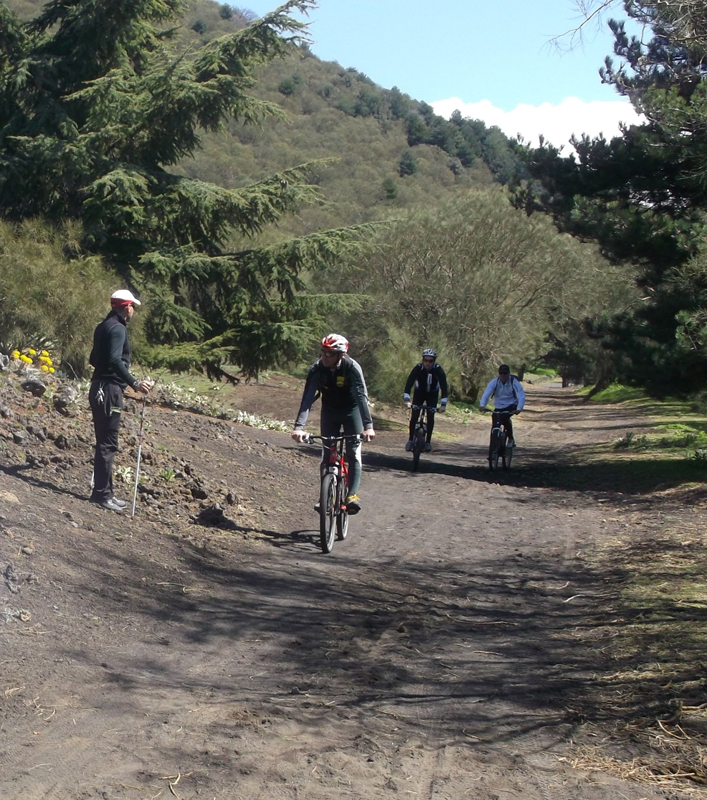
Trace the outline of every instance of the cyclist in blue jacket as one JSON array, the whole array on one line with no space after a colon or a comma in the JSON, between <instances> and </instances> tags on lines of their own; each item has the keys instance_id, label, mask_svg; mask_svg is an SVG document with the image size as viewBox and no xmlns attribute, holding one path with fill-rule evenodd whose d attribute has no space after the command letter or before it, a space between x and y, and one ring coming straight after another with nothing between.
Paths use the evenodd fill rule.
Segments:
<instances>
[{"instance_id":1,"label":"cyclist in blue jacket","mask_svg":"<svg viewBox=\"0 0 707 800\"><path fill-rule=\"evenodd\" d=\"M512 415L520 413L524 407L525 401L525 394L519 379L510 373L509 365L503 364L499 366L498 376L489 382L482 396L480 403L480 410L485 412L488 401L493 397L495 410L510 412L506 423L506 427L509 439L509 446L514 446L512 422Z\"/></svg>"}]
</instances>

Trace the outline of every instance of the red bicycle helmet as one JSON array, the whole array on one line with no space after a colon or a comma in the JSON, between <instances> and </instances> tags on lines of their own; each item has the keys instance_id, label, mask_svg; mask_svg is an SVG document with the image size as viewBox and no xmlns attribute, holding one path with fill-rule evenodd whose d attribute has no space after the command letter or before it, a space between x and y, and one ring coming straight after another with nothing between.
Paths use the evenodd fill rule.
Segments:
<instances>
[{"instance_id":1,"label":"red bicycle helmet","mask_svg":"<svg viewBox=\"0 0 707 800\"><path fill-rule=\"evenodd\" d=\"M337 334L329 334L322 339L321 346L324 351L346 353L349 348L349 341L344 337Z\"/></svg>"}]
</instances>

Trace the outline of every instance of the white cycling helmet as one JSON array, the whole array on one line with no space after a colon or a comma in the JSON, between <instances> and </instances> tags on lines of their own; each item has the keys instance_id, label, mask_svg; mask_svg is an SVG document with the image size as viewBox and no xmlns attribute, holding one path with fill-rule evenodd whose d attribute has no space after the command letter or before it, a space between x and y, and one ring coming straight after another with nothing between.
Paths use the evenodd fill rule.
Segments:
<instances>
[{"instance_id":1,"label":"white cycling helmet","mask_svg":"<svg viewBox=\"0 0 707 800\"><path fill-rule=\"evenodd\" d=\"M349 348L349 341L344 337L337 334L329 334L322 339L321 344L322 349L329 352L333 352L346 353Z\"/></svg>"},{"instance_id":2,"label":"white cycling helmet","mask_svg":"<svg viewBox=\"0 0 707 800\"><path fill-rule=\"evenodd\" d=\"M428 357L435 358L436 360L437 355L437 351L431 348L430 348L423 350L422 355L423 358Z\"/></svg>"}]
</instances>

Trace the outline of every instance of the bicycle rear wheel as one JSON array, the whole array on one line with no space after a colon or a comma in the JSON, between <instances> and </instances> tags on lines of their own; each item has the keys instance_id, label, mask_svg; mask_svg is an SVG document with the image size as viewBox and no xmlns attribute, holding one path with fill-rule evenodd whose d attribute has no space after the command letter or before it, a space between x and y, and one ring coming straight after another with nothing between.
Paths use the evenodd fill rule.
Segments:
<instances>
[{"instance_id":1,"label":"bicycle rear wheel","mask_svg":"<svg viewBox=\"0 0 707 800\"><path fill-rule=\"evenodd\" d=\"M335 535L336 523L336 503L337 483L336 476L330 473L326 473L322 478L320 496L320 538L321 548L324 553L330 553L332 549Z\"/></svg>"},{"instance_id":2,"label":"bicycle rear wheel","mask_svg":"<svg viewBox=\"0 0 707 800\"><path fill-rule=\"evenodd\" d=\"M423 428L420 427L415 430L415 436L413 442L413 451L412 470L413 472L417 470L419 465L420 454L423 452L425 444L425 433Z\"/></svg>"},{"instance_id":3,"label":"bicycle rear wheel","mask_svg":"<svg viewBox=\"0 0 707 800\"><path fill-rule=\"evenodd\" d=\"M338 482L337 491L337 508L338 512L336 516L336 523L337 539L344 540L347 536L349 520L349 515L345 507L346 497L348 490L346 481L342 479Z\"/></svg>"},{"instance_id":4,"label":"bicycle rear wheel","mask_svg":"<svg viewBox=\"0 0 707 800\"><path fill-rule=\"evenodd\" d=\"M501 431L496 428L492 429L489 448L489 454L488 458L490 471L494 471L498 469L498 465L500 453L501 441Z\"/></svg>"}]
</instances>

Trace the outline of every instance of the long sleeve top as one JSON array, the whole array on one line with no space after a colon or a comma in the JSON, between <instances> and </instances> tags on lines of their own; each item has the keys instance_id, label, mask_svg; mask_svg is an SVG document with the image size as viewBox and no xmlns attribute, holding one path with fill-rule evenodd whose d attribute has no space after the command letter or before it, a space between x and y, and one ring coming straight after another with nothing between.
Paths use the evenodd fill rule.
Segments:
<instances>
[{"instance_id":1,"label":"long sleeve top","mask_svg":"<svg viewBox=\"0 0 707 800\"><path fill-rule=\"evenodd\" d=\"M92 379L117 384L124 390L128 385L134 388L139 382L129 371L130 359L130 347L128 339L126 322L122 315L113 309L102 322L95 328L93 340L93 347L88 361L94 368Z\"/></svg>"},{"instance_id":2,"label":"long sleeve top","mask_svg":"<svg viewBox=\"0 0 707 800\"><path fill-rule=\"evenodd\" d=\"M404 390L404 396L407 400L414 385L416 394L417 392L425 394L440 391L442 399L446 400L448 393L446 374L441 366L435 363L432 368L426 369L421 362L413 368L406 382Z\"/></svg>"},{"instance_id":3,"label":"long sleeve top","mask_svg":"<svg viewBox=\"0 0 707 800\"><path fill-rule=\"evenodd\" d=\"M525 394L519 379L510 374L508 381L504 382L498 377L491 380L488 384L484 392L480 402L480 406L485 407L492 396L494 400L494 408L501 409L516 405L519 411L523 409L525 401Z\"/></svg>"},{"instance_id":4,"label":"long sleeve top","mask_svg":"<svg viewBox=\"0 0 707 800\"><path fill-rule=\"evenodd\" d=\"M357 361L344 355L334 370L324 366L319 360L313 364L308 373L300 406L295 423L295 429L304 429L311 407L319 394L324 409L345 412L358 407L365 431L374 428L368 402L368 393L362 370Z\"/></svg>"}]
</instances>

